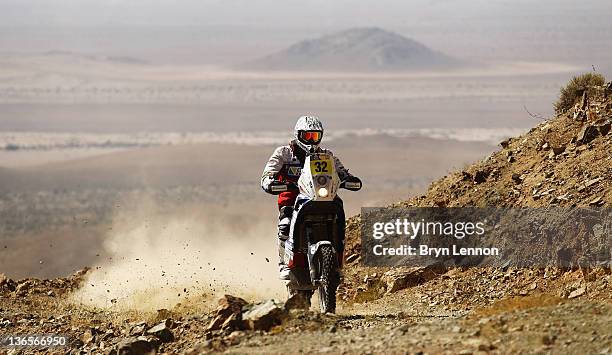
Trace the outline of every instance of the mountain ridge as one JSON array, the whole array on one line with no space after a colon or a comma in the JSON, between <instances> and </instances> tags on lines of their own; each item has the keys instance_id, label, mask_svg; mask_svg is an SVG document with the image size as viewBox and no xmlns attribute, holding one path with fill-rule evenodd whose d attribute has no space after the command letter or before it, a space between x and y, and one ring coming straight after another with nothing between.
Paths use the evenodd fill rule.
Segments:
<instances>
[{"instance_id":1,"label":"mountain ridge","mask_svg":"<svg viewBox=\"0 0 612 355\"><path fill-rule=\"evenodd\" d=\"M337 32L313 39L309 39L298 42L283 50L241 65L238 69L257 70L276 70L362 72L379 72L445 70L455 69L465 66L465 62L429 48L421 43L393 32L376 27L359 27Z\"/></svg>"}]
</instances>

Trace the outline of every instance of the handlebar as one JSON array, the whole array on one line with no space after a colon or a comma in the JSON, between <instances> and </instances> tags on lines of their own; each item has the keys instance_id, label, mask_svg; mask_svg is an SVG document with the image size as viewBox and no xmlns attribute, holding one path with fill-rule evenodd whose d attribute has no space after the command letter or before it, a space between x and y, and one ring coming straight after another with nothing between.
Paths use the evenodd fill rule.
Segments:
<instances>
[{"instance_id":1,"label":"handlebar","mask_svg":"<svg viewBox=\"0 0 612 355\"><path fill-rule=\"evenodd\" d=\"M267 192L274 195L278 195L284 192L294 191L295 192L299 191L298 187L295 183L275 180L270 183ZM350 176L340 183L339 188L341 188L352 191L359 191L362 187L362 183L360 179L354 176Z\"/></svg>"},{"instance_id":2,"label":"handlebar","mask_svg":"<svg viewBox=\"0 0 612 355\"><path fill-rule=\"evenodd\" d=\"M341 182L339 187L342 188L352 191L359 191L362 187L362 183L360 179L354 176L350 176L345 179L345 180Z\"/></svg>"}]
</instances>

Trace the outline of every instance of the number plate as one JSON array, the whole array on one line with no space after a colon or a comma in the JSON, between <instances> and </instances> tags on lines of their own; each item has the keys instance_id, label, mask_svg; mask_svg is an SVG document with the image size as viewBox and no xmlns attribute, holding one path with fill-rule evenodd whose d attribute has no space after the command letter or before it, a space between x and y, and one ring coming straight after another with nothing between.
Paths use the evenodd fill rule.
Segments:
<instances>
[{"instance_id":1,"label":"number plate","mask_svg":"<svg viewBox=\"0 0 612 355\"><path fill-rule=\"evenodd\" d=\"M324 159L312 160L310 162L310 166L311 174L314 175L331 175L333 172L334 167L333 162L331 159L327 158L322 158Z\"/></svg>"}]
</instances>

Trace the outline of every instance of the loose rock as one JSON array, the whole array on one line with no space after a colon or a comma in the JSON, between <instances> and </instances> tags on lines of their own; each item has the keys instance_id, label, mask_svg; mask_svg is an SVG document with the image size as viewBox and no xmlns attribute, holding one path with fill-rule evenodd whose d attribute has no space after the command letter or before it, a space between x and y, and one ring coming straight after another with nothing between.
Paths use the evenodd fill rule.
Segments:
<instances>
[{"instance_id":1,"label":"loose rock","mask_svg":"<svg viewBox=\"0 0 612 355\"><path fill-rule=\"evenodd\" d=\"M599 130L595 126L589 125L585 125L578 134L577 137L576 142L579 144L586 144L590 142L596 138L599 134Z\"/></svg>"},{"instance_id":2,"label":"loose rock","mask_svg":"<svg viewBox=\"0 0 612 355\"><path fill-rule=\"evenodd\" d=\"M283 302L278 302L274 300L267 300L267 301L253 305L247 306L242 314L242 319L247 329L269 331L274 325L280 325L287 315Z\"/></svg>"},{"instance_id":3,"label":"loose rock","mask_svg":"<svg viewBox=\"0 0 612 355\"><path fill-rule=\"evenodd\" d=\"M174 337L169 327L172 325L172 320L168 319L167 320L147 330L145 334L155 336L163 342L170 342L174 340Z\"/></svg>"},{"instance_id":4,"label":"loose rock","mask_svg":"<svg viewBox=\"0 0 612 355\"><path fill-rule=\"evenodd\" d=\"M218 302L219 305L216 311L216 316L209 324L205 330L209 331L221 329L224 325L228 326L231 322L226 321L233 315L237 315L232 319L237 320L241 319L237 316L241 314L242 309L247 303L244 299L237 297L229 295L224 295Z\"/></svg>"},{"instance_id":5,"label":"loose rock","mask_svg":"<svg viewBox=\"0 0 612 355\"><path fill-rule=\"evenodd\" d=\"M135 355L154 354L159 346L159 340L156 339L158 338L152 337L141 336L136 338L129 338L122 341L117 344L116 348L109 352L110 355Z\"/></svg>"}]
</instances>

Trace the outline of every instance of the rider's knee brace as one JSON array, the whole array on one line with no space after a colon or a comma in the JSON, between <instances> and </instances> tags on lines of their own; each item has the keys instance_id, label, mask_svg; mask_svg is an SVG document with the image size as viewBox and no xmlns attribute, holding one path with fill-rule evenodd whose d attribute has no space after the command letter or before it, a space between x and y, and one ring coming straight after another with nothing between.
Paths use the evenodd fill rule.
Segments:
<instances>
[{"instance_id":1,"label":"rider's knee brace","mask_svg":"<svg viewBox=\"0 0 612 355\"><path fill-rule=\"evenodd\" d=\"M287 240L289 236L290 231L291 219L293 211L293 208L289 206L284 206L280 208L279 214L278 231L278 238L283 241Z\"/></svg>"}]
</instances>

